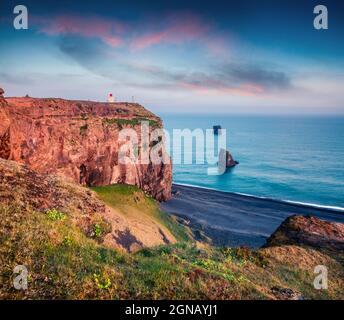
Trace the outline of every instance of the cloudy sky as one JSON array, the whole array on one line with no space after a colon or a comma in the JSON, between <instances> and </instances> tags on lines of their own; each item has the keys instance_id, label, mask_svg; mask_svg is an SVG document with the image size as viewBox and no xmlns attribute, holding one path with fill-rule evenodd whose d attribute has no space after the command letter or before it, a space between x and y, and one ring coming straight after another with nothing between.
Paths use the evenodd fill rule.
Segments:
<instances>
[{"instance_id":1,"label":"cloudy sky","mask_svg":"<svg viewBox=\"0 0 344 320\"><path fill-rule=\"evenodd\" d=\"M32 1L5 1L0 2L0 86L4 88L7 96L61 97L75 99L105 100L107 92L113 92L119 100L131 101L132 97L153 111L158 112L216 113L344 114L344 1L283 0L197 1L152 1L139 0L135 1ZM327 5L329 12L329 30L315 30L313 26L314 6L320 3ZM13 8L18 4L26 5L29 12L29 30L15 30L13 26Z\"/></svg>"}]
</instances>

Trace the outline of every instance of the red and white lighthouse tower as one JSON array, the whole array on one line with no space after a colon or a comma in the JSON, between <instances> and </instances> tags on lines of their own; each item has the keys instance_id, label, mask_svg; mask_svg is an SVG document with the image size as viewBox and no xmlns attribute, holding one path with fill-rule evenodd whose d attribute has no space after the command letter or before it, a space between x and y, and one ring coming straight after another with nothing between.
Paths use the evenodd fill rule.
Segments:
<instances>
[{"instance_id":1,"label":"red and white lighthouse tower","mask_svg":"<svg viewBox=\"0 0 344 320\"><path fill-rule=\"evenodd\" d=\"M110 103L114 103L115 102L115 98L113 94L111 93L109 93L107 99L108 102Z\"/></svg>"}]
</instances>

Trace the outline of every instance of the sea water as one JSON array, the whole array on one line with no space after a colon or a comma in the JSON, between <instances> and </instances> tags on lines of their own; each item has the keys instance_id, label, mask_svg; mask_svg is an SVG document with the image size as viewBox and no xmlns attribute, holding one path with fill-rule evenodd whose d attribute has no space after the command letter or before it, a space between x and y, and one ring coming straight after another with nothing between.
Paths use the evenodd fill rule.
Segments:
<instances>
[{"instance_id":1,"label":"sea water","mask_svg":"<svg viewBox=\"0 0 344 320\"><path fill-rule=\"evenodd\" d=\"M162 114L165 127L172 136L172 129L212 129L214 125L221 125L227 132L227 147L234 157L240 164L223 175L208 175L207 171L208 165L195 163L189 164L182 164L174 163L173 170L173 183L190 185L228 192L232 192L287 201L298 202L344 210L344 116L271 116L207 115L188 115ZM193 150L184 150L185 153Z\"/></svg>"}]
</instances>

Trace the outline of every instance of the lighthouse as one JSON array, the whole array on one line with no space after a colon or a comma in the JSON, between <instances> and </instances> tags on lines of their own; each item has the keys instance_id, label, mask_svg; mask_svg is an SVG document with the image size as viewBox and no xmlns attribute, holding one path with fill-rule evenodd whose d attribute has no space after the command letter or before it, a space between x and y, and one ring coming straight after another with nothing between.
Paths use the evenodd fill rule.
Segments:
<instances>
[{"instance_id":1,"label":"lighthouse","mask_svg":"<svg viewBox=\"0 0 344 320\"><path fill-rule=\"evenodd\" d=\"M111 93L109 93L107 99L108 103L114 103L115 102L115 98L113 94Z\"/></svg>"}]
</instances>

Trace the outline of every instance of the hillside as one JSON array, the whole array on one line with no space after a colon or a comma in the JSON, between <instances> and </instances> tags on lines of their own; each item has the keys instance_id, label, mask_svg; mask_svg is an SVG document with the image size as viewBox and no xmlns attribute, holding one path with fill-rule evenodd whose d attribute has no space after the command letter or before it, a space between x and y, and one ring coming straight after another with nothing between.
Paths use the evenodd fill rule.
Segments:
<instances>
[{"instance_id":1,"label":"hillside","mask_svg":"<svg viewBox=\"0 0 344 320\"><path fill-rule=\"evenodd\" d=\"M52 216L53 220L63 220L67 219L82 233L107 247L132 252L144 247L165 244L176 243L176 238L167 228L175 223L165 214L161 212L157 203L154 199L144 194L141 190L134 186L119 185L96 188L100 196L89 189L67 180L62 176L46 175L30 170L27 166L11 161L0 159L0 192L1 204L27 211ZM106 194L110 194L110 200L107 206Z\"/></svg>"},{"instance_id":2,"label":"hillside","mask_svg":"<svg viewBox=\"0 0 344 320\"><path fill-rule=\"evenodd\" d=\"M310 242L295 241L295 231L291 232L293 241L288 242L287 227L283 227L270 239L273 246L257 250L242 248L215 248L192 240L191 232L160 211L157 202L135 187L122 185L89 189L75 184L59 177L42 175L12 161L0 160L0 299L212 299L344 299L343 252L320 248ZM18 291L13 288L13 268L17 265L26 265L29 272L28 291ZM319 264L327 265L329 272L329 290L314 290L314 267ZM322 234L323 230L338 230L330 223L311 221L305 225L317 223L317 233ZM148 236L146 244L154 248L142 248L139 242L145 241L144 233ZM286 225L292 225L295 230L299 220L292 218ZM125 220L127 229L121 229L120 219ZM327 233L327 242L331 242L331 233ZM284 239L280 244L277 239Z\"/></svg>"}]
</instances>

